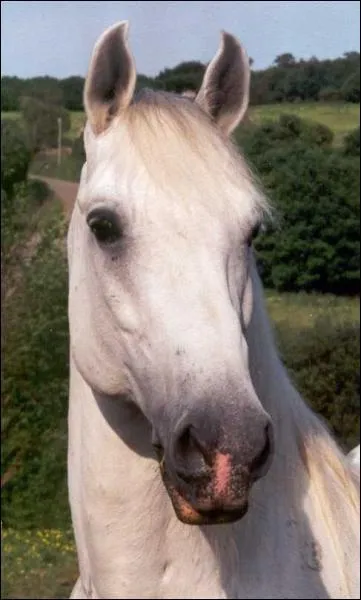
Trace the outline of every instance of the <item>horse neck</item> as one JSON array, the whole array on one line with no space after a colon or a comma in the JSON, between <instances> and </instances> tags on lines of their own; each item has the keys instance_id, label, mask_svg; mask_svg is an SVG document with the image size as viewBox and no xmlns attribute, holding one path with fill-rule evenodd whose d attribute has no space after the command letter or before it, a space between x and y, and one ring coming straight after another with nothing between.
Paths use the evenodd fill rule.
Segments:
<instances>
[{"instance_id":1,"label":"horse neck","mask_svg":"<svg viewBox=\"0 0 361 600\"><path fill-rule=\"evenodd\" d=\"M256 267L254 259L252 259L251 270L253 301L252 314L250 322L247 328L246 335L249 352L249 365L252 381L258 396L265 409L269 412L277 427L277 422L282 418L282 430L286 429L283 424L291 425L295 408L303 405L301 398L293 385L280 359L275 342L272 327L267 312L264 299L262 285Z\"/></svg>"},{"instance_id":2,"label":"horse neck","mask_svg":"<svg viewBox=\"0 0 361 600\"><path fill-rule=\"evenodd\" d=\"M359 553L359 512L360 508L359 477L355 478L344 454L323 423L304 401L292 383L279 357L265 305L259 276L253 261L251 272L254 293L252 318L247 331L251 377L258 396L273 420L276 442L274 463L268 476L261 480L256 496L262 501L263 496L272 494L280 501L281 509L292 521L294 516L308 525L303 527L305 536L311 539L327 541L322 550L329 563L329 571L339 575L338 583L339 589L343 589L346 597L356 597L353 590L359 585L359 573L355 570L356 560L351 566L347 564L347 558ZM285 521L280 516L279 523Z\"/></svg>"},{"instance_id":3,"label":"horse neck","mask_svg":"<svg viewBox=\"0 0 361 600\"><path fill-rule=\"evenodd\" d=\"M156 462L151 456L150 433L144 418L133 413L130 407L105 399L96 399L72 364L70 416L70 484L74 524L83 554L83 572L89 572L85 554L84 509L94 529L93 536L103 540L101 546L92 548L99 572L108 572L110 562L115 573L130 573L134 567L134 554L142 561L143 577L132 580L132 591L144 597L144 581L148 581L150 598L158 589L158 597L171 597L176 588L181 598L192 589L196 597L254 597L250 591L248 596L244 587L261 580L267 563L273 569L272 557L282 555L289 568L297 570L301 564L300 551L304 553L302 560L313 560L310 542L313 538L312 522L325 520L314 510L318 491L309 496L310 478L297 444L297 427L301 421L301 439L307 427L316 424L323 437L328 435L294 389L278 356L264 303L261 285L255 267L252 274L254 291L253 316L247 332L251 374L257 394L274 421L276 433L276 454L270 473L254 485L250 510L243 520L235 524L206 528L184 526L176 517L163 485ZM355 530L349 511L342 515L343 503L336 498L341 526L334 532L334 545L341 547L339 529ZM355 546L352 534L346 533L350 557ZM164 572L170 564L173 575L169 579L169 590L164 578ZM329 572L339 572L338 562L331 558ZM316 538L329 540L328 531L320 530ZM272 582L276 585L283 572L276 569ZM157 552L149 552L149 540L157 546ZM332 516L325 499L326 517ZM104 537L104 532L109 530L113 535ZM348 591L351 584L341 582ZM347 592L344 597L358 597Z\"/></svg>"}]
</instances>

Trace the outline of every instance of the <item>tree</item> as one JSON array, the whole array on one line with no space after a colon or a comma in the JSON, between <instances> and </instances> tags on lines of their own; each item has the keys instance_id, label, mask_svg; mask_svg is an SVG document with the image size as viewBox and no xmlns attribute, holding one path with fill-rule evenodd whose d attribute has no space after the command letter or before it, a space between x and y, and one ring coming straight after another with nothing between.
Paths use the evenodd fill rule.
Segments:
<instances>
[{"instance_id":1,"label":"tree","mask_svg":"<svg viewBox=\"0 0 361 600\"><path fill-rule=\"evenodd\" d=\"M157 85L170 92L181 93L185 90L192 90L196 91L200 88L205 70L205 65L204 65L198 61L191 61L187 62L183 62L171 69L166 69L159 73L159 75L154 79Z\"/></svg>"},{"instance_id":2,"label":"tree","mask_svg":"<svg viewBox=\"0 0 361 600\"><path fill-rule=\"evenodd\" d=\"M358 128L351 132L344 138L343 149L344 154L348 156L355 156L360 157L360 126Z\"/></svg>"},{"instance_id":3,"label":"tree","mask_svg":"<svg viewBox=\"0 0 361 600\"><path fill-rule=\"evenodd\" d=\"M249 127L237 132L237 139L246 155L261 177L276 212L276 219L258 238L255 245L262 278L265 286L287 291L313 291L341 294L359 294L360 268L360 247L359 242L360 230L359 213L360 166L356 151L359 132L348 139L344 149L332 150L332 133L322 125L309 123L291 115L284 115L276 122L266 123L258 127Z\"/></svg>"},{"instance_id":4,"label":"tree","mask_svg":"<svg viewBox=\"0 0 361 600\"><path fill-rule=\"evenodd\" d=\"M264 283L279 290L290 291L318 291L345 295L359 293L360 269L360 221L360 207L359 200L360 172L358 160L353 157L343 157L341 153L318 147L311 147L303 141L297 140L291 143L266 151L257 163L257 167L274 202L280 219L279 226L260 236L256 246Z\"/></svg>"},{"instance_id":5,"label":"tree","mask_svg":"<svg viewBox=\"0 0 361 600\"><path fill-rule=\"evenodd\" d=\"M63 103L63 94L59 80L53 77L46 76L42 77L37 77L27 80L23 94L25 96L36 99L46 104L61 106Z\"/></svg>"},{"instance_id":6,"label":"tree","mask_svg":"<svg viewBox=\"0 0 361 600\"><path fill-rule=\"evenodd\" d=\"M344 99L349 102L356 103L360 103L360 73L359 68L357 71L348 77L341 88L341 92Z\"/></svg>"},{"instance_id":7,"label":"tree","mask_svg":"<svg viewBox=\"0 0 361 600\"><path fill-rule=\"evenodd\" d=\"M67 110L72 111L83 111L83 98L84 78L77 76L73 76L67 78L60 81L60 87L62 92L63 100L64 105Z\"/></svg>"},{"instance_id":8,"label":"tree","mask_svg":"<svg viewBox=\"0 0 361 600\"><path fill-rule=\"evenodd\" d=\"M288 67L295 64L296 62L295 57L290 53L285 53L280 55L279 55L275 58L274 63L276 66L281 67Z\"/></svg>"},{"instance_id":9,"label":"tree","mask_svg":"<svg viewBox=\"0 0 361 600\"><path fill-rule=\"evenodd\" d=\"M68 112L60 106L48 104L34 98L25 97L21 99L21 108L26 128L30 146L35 152L46 147L56 147L58 137L58 118L62 118L62 130L64 134L70 129L70 118Z\"/></svg>"},{"instance_id":10,"label":"tree","mask_svg":"<svg viewBox=\"0 0 361 600\"><path fill-rule=\"evenodd\" d=\"M22 182L26 180L29 166L31 159L31 154L25 134L21 127L17 122L8 120L1 120L1 137L2 141L1 148L1 186L5 193L2 199L2 205L5 201L11 201L15 184Z\"/></svg>"}]
</instances>

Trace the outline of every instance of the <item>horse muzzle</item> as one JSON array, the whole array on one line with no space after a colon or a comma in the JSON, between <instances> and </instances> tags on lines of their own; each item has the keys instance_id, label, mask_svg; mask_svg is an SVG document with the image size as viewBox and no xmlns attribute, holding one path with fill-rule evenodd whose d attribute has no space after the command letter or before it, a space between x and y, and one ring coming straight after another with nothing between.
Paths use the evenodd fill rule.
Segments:
<instances>
[{"instance_id":1,"label":"horse muzzle","mask_svg":"<svg viewBox=\"0 0 361 600\"><path fill-rule=\"evenodd\" d=\"M168 445L164 447L157 441L154 445L157 452L162 477L177 516L185 524L201 525L233 522L242 518L247 512L250 489L253 483L268 472L273 454L273 431L270 419L265 412L243 411L237 428L234 421L227 423L223 414L221 420L210 420L210 410L205 417L196 412L180 420L170 437Z\"/></svg>"}]
</instances>

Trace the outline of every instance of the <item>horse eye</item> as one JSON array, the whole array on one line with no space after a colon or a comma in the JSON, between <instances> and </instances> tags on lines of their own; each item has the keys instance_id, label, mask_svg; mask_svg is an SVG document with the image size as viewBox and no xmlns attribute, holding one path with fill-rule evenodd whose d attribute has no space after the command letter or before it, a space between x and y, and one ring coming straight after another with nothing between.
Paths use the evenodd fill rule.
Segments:
<instances>
[{"instance_id":1,"label":"horse eye","mask_svg":"<svg viewBox=\"0 0 361 600\"><path fill-rule=\"evenodd\" d=\"M91 212L87 219L88 226L99 242L105 244L110 244L116 242L121 236L122 232L116 216L113 212L98 209Z\"/></svg>"},{"instance_id":2,"label":"horse eye","mask_svg":"<svg viewBox=\"0 0 361 600\"><path fill-rule=\"evenodd\" d=\"M248 238L247 242L248 246L251 246L253 241L255 240L259 233L261 229L261 223L257 223L252 230L252 231Z\"/></svg>"}]
</instances>

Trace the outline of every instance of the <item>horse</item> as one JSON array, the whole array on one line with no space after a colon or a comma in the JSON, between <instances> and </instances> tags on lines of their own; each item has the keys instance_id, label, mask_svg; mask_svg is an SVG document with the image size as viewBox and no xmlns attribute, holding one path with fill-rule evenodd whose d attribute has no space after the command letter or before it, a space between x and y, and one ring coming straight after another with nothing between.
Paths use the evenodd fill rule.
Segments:
<instances>
[{"instance_id":1,"label":"horse","mask_svg":"<svg viewBox=\"0 0 361 600\"><path fill-rule=\"evenodd\" d=\"M359 598L359 475L322 421L299 395L280 358L266 309L252 244L258 228L272 211L262 187L231 137L245 114L249 103L250 67L245 49L234 36L222 30L219 49L205 70L203 81L194 99L162 91L142 90L136 94L136 67L128 43L129 23L122 20L105 31L94 45L84 89L84 103L87 120L84 132L86 158L68 232L70 367L68 430L68 491L80 573L70 598L114 599L119 598L200 599Z\"/></svg>"},{"instance_id":2,"label":"horse","mask_svg":"<svg viewBox=\"0 0 361 600\"><path fill-rule=\"evenodd\" d=\"M349 452L348 457L350 464L355 468L359 470L360 468L360 445L359 445Z\"/></svg>"}]
</instances>

